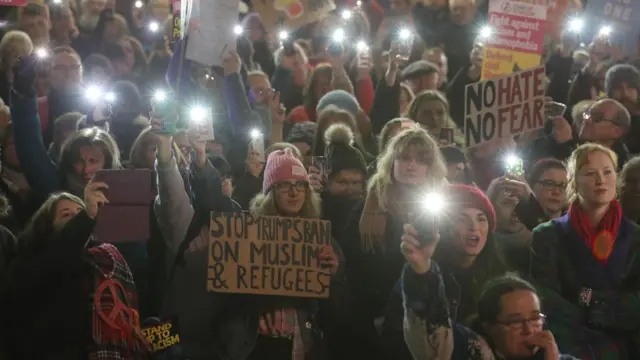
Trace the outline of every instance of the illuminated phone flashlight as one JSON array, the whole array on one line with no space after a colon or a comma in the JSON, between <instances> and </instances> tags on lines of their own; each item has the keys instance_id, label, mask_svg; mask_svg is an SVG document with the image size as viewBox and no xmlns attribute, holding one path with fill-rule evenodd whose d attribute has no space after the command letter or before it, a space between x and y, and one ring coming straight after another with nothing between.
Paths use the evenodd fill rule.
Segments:
<instances>
[{"instance_id":1,"label":"illuminated phone flashlight","mask_svg":"<svg viewBox=\"0 0 640 360\"><path fill-rule=\"evenodd\" d=\"M206 117L206 111L204 108L200 107L195 107L190 110L190 116L192 121L198 123L200 123L204 121Z\"/></svg>"},{"instance_id":2,"label":"illuminated phone flashlight","mask_svg":"<svg viewBox=\"0 0 640 360\"><path fill-rule=\"evenodd\" d=\"M369 50L369 46L368 45L364 40L357 41L356 48L359 53L363 53Z\"/></svg>"},{"instance_id":3,"label":"illuminated phone flashlight","mask_svg":"<svg viewBox=\"0 0 640 360\"><path fill-rule=\"evenodd\" d=\"M260 130L256 129L252 129L250 132L250 136L252 139L256 139L262 137L262 132Z\"/></svg>"},{"instance_id":4,"label":"illuminated phone flashlight","mask_svg":"<svg viewBox=\"0 0 640 360\"><path fill-rule=\"evenodd\" d=\"M508 168L512 168L516 166L520 163L521 159L516 155L514 154L510 154L505 157L505 166Z\"/></svg>"},{"instance_id":5,"label":"illuminated phone flashlight","mask_svg":"<svg viewBox=\"0 0 640 360\"><path fill-rule=\"evenodd\" d=\"M584 21L580 18L574 18L569 21L569 30L575 33L580 33L584 25Z\"/></svg>"},{"instance_id":6,"label":"illuminated phone flashlight","mask_svg":"<svg viewBox=\"0 0 640 360\"><path fill-rule=\"evenodd\" d=\"M487 26L484 26L480 31L480 37L484 39L485 39L489 38L492 34L493 31L492 31L491 27Z\"/></svg>"},{"instance_id":7,"label":"illuminated phone flashlight","mask_svg":"<svg viewBox=\"0 0 640 360\"><path fill-rule=\"evenodd\" d=\"M139 9L143 7L144 5L145 4L141 1L139 0L134 3L135 8Z\"/></svg>"},{"instance_id":8,"label":"illuminated phone flashlight","mask_svg":"<svg viewBox=\"0 0 640 360\"><path fill-rule=\"evenodd\" d=\"M283 30L279 32L279 40L282 41L286 41L289 37L289 33L287 31Z\"/></svg>"},{"instance_id":9,"label":"illuminated phone flashlight","mask_svg":"<svg viewBox=\"0 0 640 360\"><path fill-rule=\"evenodd\" d=\"M400 40L408 40L412 37L412 33L411 30L407 28L404 28L400 30L398 34Z\"/></svg>"},{"instance_id":10,"label":"illuminated phone flashlight","mask_svg":"<svg viewBox=\"0 0 640 360\"><path fill-rule=\"evenodd\" d=\"M61 0L52 0L52 3L56 5L60 5L63 4L63 1Z\"/></svg>"},{"instance_id":11,"label":"illuminated phone flashlight","mask_svg":"<svg viewBox=\"0 0 640 360\"><path fill-rule=\"evenodd\" d=\"M359 0L356 2L356 6L359 7L363 6L362 5L362 1L360 0Z\"/></svg>"},{"instance_id":12,"label":"illuminated phone flashlight","mask_svg":"<svg viewBox=\"0 0 640 360\"><path fill-rule=\"evenodd\" d=\"M235 25L233 31L235 35L241 35L243 33L243 29L242 26L238 25Z\"/></svg>"},{"instance_id":13,"label":"illuminated phone flashlight","mask_svg":"<svg viewBox=\"0 0 640 360\"><path fill-rule=\"evenodd\" d=\"M333 34L332 38L334 42L341 43L344 41L346 36L345 33L344 29L340 28L338 30L337 28Z\"/></svg>"},{"instance_id":14,"label":"illuminated phone flashlight","mask_svg":"<svg viewBox=\"0 0 640 360\"><path fill-rule=\"evenodd\" d=\"M102 89L98 86L94 85L90 85L86 90L85 95L88 101L94 102L98 101L103 94L103 93Z\"/></svg>"},{"instance_id":15,"label":"illuminated phone flashlight","mask_svg":"<svg viewBox=\"0 0 640 360\"><path fill-rule=\"evenodd\" d=\"M35 51L36 56L40 59L44 59L48 57L49 55L49 51L47 48L43 47L37 47Z\"/></svg>"},{"instance_id":16,"label":"illuminated phone flashlight","mask_svg":"<svg viewBox=\"0 0 640 360\"><path fill-rule=\"evenodd\" d=\"M163 90L159 90L156 90L153 95L153 100L157 102L163 102L166 98L166 92Z\"/></svg>"},{"instance_id":17,"label":"illuminated phone flashlight","mask_svg":"<svg viewBox=\"0 0 640 360\"><path fill-rule=\"evenodd\" d=\"M442 194L435 192L430 192L423 197L422 202L423 208L432 214L436 214L442 212L446 206L445 198Z\"/></svg>"},{"instance_id":18,"label":"illuminated phone flashlight","mask_svg":"<svg viewBox=\"0 0 640 360\"><path fill-rule=\"evenodd\" d=\"M599 31L599 35L608 36L611 34L613 30L611 26L603 26Z\"/></svg>"},{"instance_id":19,"label":"illuminated phone flashlight","mask_svg":"<svg viewBox=\"0 0 640 360\"><path fill-rule=\"evenodd\" d=\"M342 19L347 20L351 19L353 14L351 10L345 9L347 10L343 10L343 12L341 14Z\"/></svg>"},{"instance_id":20,"label":"illuminated phone flashlight","mask_svg":"<svg viewBox=\"0 0 640 360\"><path fill-rule=\"evenodd\" d=\"M148 28L152 33L156 33L160 28L160 26L158 22L156 21L152 21L148 24Z\"/></svg>"},{"instance_id":21,"label":"illuminated phone flashlight","mask_svg":"<svg viewBox=\"0 0 640 360\"><path fill-rule=\"evenodd\" d=\"M114 92L110 91L105 94L105 100L109 103L114 103L116 100L116 94Z\"/></svg>"}]
</instances>

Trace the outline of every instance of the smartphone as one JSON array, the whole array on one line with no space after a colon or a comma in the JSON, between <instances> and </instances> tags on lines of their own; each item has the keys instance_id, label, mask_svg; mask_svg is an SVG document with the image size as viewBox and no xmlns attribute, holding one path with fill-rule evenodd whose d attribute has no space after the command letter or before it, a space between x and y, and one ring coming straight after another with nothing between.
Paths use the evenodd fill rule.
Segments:
<instances>
[{"instance_id":1,"label":"smartphone","mask_svg":"<svg viewBox=\"0 0 640 360\"><path fill-rule=\"evenodd\" d=\"M435 238L435 234L437 230L437 222L436 215L427 211L422 210L419 216L413 218L411 222L415 228L419 236L417 240L420 244L420 247L423 248L433 242Z\"/></svg>"},{"instance_id":2,"label":"smartphone","mask_svg":"<svg viewBox=\"0 0 640 360\"><path fill-rule=\"evenodd\" d=\"M505 178L508 180L522 180L524 173L524 168L523 159L519 158L511 163L505 164Z\"/></svg>"},{"instance_id":3,"label":"smartphone","mask_svg":"<svg viewBox=\"0 0 640 360\"><path fill-rule=\"evenodd\" d=\"M296 54L293 40L290 40L288 39L283 41L283 47L284 55L287 56L293 56Z\"/></svg>"},{"instance_id":4,"label":"smartphone","mask_svg":"<svg viewBox=\"0 0 640 360\"><path fill-rule=\"evenodd\" d=\"M166 99L162 101L152 100L152 106L155 112L162 122L162 129L157 132L165 134L171 134L176 132L179 118L178 113L177 104L169 99Z\"/></svg>"},{"instance_id":5,"label":"smartphone","mask_svg":"<svg viewBox=\"0 0 640 360\"><path fill-rule=\"evenodd\" d=\"M258 136L252 136L251 139L249 146L250 146L250 150L257 153L258 159L258 160L262 162L266 162L264 139L262 135Z\"/></svg>"},{"instance_id":6,"label":"smartphone","mask_svg":"<svg viewBox=\"0 0 640 360\"><path fill-rule=\"evenodd\" d=\"M454 129L450 128L441 128L440 134L439 137L439 144L444 146L448 145L452 145L454 142Z\"/></svg>"},{"instance_id":7,"label":"smartphone","mask_svg":"<svg viewBox=\"0 0 640 360\"><path fill-rule=\"evenodd\" d=\"M399 34L394 37L391 43L391 48L396 49L398 58L403 61L408 61L410 57L412 51L413 41L413 34L405 34L402 36Z\"/></svg>"}]
</instances>

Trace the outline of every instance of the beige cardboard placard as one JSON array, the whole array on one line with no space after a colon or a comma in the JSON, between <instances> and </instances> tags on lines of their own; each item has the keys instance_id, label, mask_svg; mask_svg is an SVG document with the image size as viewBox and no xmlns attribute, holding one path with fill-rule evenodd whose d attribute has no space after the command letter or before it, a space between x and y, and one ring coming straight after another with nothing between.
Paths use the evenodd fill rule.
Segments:
<instances>
[{"instance_id":1,"label":"beige cardboard placard","mask_svg":"<svg viewBox=\"0 0 640 360\"><path fill-rule=\"evenodd\" d=\"M254 10L259 13L264 24L269 28L282 23L287 29L292 30L321 19L327 14L335 9L335 5L333 0L254 0L252 3Z\"/></svg>"},{"instance_id":2,"label":"beige cardboard placard","mask_svg":"<svg viewBox=\"0 0 640 360\"><path fill-rule=\"evenodd\" d=\"M309 219L268 216L255 218L247 212L237 213L226 213L212 212L210 222L210 235L208 253L207 291L214 292L286 296L314 298L324 298L329 297L330 271L320 265L319 257L320 249L323 245L331 246L331 226L329 221Z\"/></svg>"}]
</instances>

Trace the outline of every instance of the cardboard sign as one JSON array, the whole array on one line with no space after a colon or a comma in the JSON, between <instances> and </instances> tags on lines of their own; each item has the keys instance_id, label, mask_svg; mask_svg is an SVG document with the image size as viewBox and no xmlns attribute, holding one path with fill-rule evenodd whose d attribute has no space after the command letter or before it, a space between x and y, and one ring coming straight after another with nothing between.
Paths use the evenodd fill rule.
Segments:
<instances>
[{"instance_id":1,"label":"cardboard sign","mask_svg":"<svg viewBox=\"0 0 640 360\"><path fill-rule=\"evenodd\" d=\"M157 352L164 351L176 344L180 343L180 338L176 328L175 328L171 322L168 322L142 328L142 333L152 347L153 352Z\"/></svg>"},{"instance_id":2,"label":"cardboard sign","mask_svg":"<svg viewBox=\"0 0 640 360\"><path fill-rule=\"evenodd\" d=\"M632 56L637 55L638 38L640 35L640 29L637 25L640 21L640 1L634 0L590 0L587 2L586 13L588 19L585 23L585 33L580 37L587 43L599 30L603 26L612 26L612 32L610 37L613 44L622 45L627 55Z\"/></svg>"},{"instance_id":3,"label":"cardboard sign","mask_svg":"<svg viewBox=\"0 0 640 360\"><path fill-rule=\"evenodd\" d=\"M254 11L258 12L265 26L269 28L279 25L283 25L287 28L293 30L321 19L336 8L333 0L254 0L252 3Z\"/></svg>"},{"instance_id":4,"label":"cardboard sign","mask_svg":"<svg viewBox=\"0 0 640 360\"><path fill-rule=\"evenodd\" d=\"M489 25L492 30L492 35L485 41L482 74L482 80L503 76L520 69L527 69L540 65L544 42L544 31L546 20L547 10L546 6L511 0L491 0L489 7Z\"/></svg>"},{"instance_id":5,"label":"cardboard sign","mask_svg":"<svg viewBox=\"0 0 640 360\"><path fill-rule=\"evenodd\" d=\"M526 70L499 78L475 83L465 86L465 142L467 147L491 140L521 133L527 131L539 129L544 127L545 93L545 70L544 66Z\"/></svg>"},{"instance_id":6,"label":"cardboard sign","mask_svg":"<svg viewBox=\"0 0 640 360\"><path fill-rule=\"evenodd\" d=\"M331 244L331 227L329 221L269 216L255 218L248 213L211 213L207 285L207 291L214 292L288 296L318 298L329 297L330 271L320 266L319 253L322 246Z\"/></svg>"},{"instance_id":7,"label":"cardboard sign","mask_svg":"<svg viewBox=\"0 0 640 360\"><path fill-rule=\"evenodd\" d=\"M186 47L186 58L202 65L210 66L220 66L225 56L231 51L235 51L236 48L237 36L233 31L238 22L239 8L239 0L193 0L188 25L189 40Z\"/></svg>"}]
</instances>

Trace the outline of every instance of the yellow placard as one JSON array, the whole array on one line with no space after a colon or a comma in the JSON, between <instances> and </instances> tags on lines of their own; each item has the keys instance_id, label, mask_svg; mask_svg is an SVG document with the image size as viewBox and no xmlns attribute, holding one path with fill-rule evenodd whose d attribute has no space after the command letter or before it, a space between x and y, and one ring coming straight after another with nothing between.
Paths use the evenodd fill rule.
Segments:
<instances>
[{"instance_id":1,"label":"yellow placard","mask_svg":"<svg viewBox=\"0 0 640 360\"><path fill-rule=\"evenodd\" d=\"M539 54L527 53L489 47L485 47L484 52L482 68L482 80L504 76L515 72L536 67L540 65L541 57Z\"/></svg>"}]
</instances>

